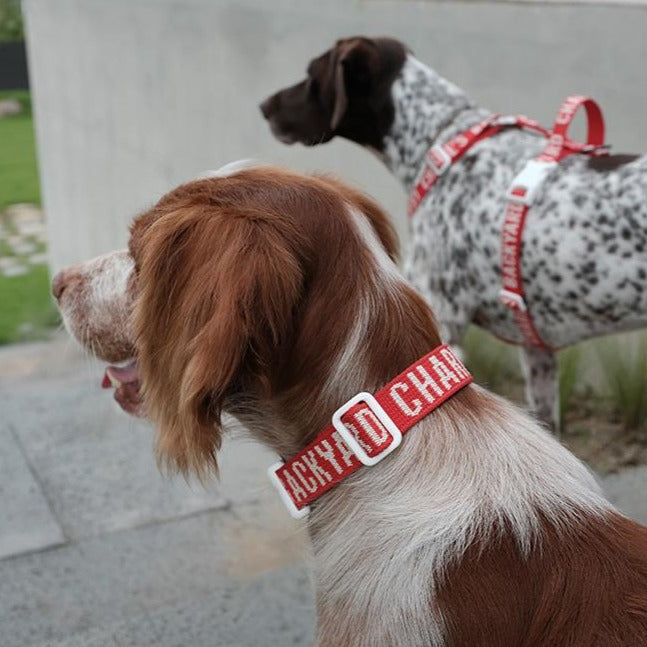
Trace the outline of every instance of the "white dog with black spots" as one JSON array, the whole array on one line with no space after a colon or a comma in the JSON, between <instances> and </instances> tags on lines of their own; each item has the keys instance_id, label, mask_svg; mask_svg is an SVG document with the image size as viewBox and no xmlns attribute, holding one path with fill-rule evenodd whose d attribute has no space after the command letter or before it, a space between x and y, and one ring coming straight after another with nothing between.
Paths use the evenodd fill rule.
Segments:
<instances>
[{"instance_id":1,"label":"white dog with black spots","mask_svg":"<svg viewBox=\"0 0 647 647\"><path fill-rule=\"evenodd\" d=\"M518 128L508 128L476 144L438 180L410 219L410 245L404 260L405 276L432 306L441 326L445 342L459 343L469 323L475 323L496 336L520 344L528 403L542 421L558 430L557 349L597 336L647 326L647 156L613 155L598 157L571 155L549 174L532 204L523 233L521 266L525 295L535 328L550 350L523 346L524 339L509 308L501 304L501 243L507 191L515 175L544 148L546 139ZM284 143L320 144L340 135L376 152L410 193L431 147L446 142L493 114L478 105L462 90L419 61L400 43L392 39L355 37L337 42L336 46L309 63L306 79L269 97L260 106L274 134Z\"/></svg>"}]
</instances>

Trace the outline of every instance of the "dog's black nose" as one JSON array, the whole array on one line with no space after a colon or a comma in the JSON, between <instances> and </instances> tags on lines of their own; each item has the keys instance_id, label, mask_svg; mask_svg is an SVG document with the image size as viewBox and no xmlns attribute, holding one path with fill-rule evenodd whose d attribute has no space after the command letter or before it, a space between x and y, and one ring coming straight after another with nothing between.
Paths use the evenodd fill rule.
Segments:
<instances>
[{"instance_id":1,"label":"dog's black nose","mask_svg":"<svg viewBox=\"0 0 647 647\"><path fill-rule=\"evenodd\" d=\"M272 108L274 101L274 95L269 97L259 104L259 107L263 115L266 119L270 118L272 112Z\"/></svg>"}]
</instances>

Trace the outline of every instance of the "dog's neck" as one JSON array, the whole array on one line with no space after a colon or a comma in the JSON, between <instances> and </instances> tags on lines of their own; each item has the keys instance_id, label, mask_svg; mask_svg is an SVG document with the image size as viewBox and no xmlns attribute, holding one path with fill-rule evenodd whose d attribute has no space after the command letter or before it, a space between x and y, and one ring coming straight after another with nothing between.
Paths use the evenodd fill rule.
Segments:
<instances>
[{"instance_id":1,"label":"dog's neck","mask_svg":"<svg viewBox=\"0 0 647 647\"><path fill-rule=\"evenodd\" d=\"M420 169L425 155L431 146L439 142L439 136L453 134L476 123L487 116L488 112L477 107L474 103L462 90L445 79L409 54L399 75L393 84L391 90L395 113L389 133L385 136L381 156L386 165L403 183L406 189L410 191Z\"/></svg>"},{"instance_id":2,"label":"dog's neck","mask_svg":"<svg viewBox=\"0 0 647 647\"><path fill-rule=\"evenodd\" d=\"M455 396L414 427L404 438L401 446L378 466L362 468L315 503L308 522L313 544L320 625L336 640L324 644L351 644L357 634L370 637L362 644L445 645L446 630L438 598L444 586L443 576L459 563L464 552L475 544L485 547L505 528L521 560L540 544L542 523L547 519L557 527L572 528L582 517L606 515L610 508L599 493L597 485L584 466L543 429L516 408L472 385ZM484 590L489 575L482 573Z\"/></svg>"},{"instance_id":3,"label":"dog's neck","mask_svg":"<svg viewBox=\"0 0 647 647\"><path fill-rule=\"evenodd\" d=\"M610 510L591 475L579 461L530 418L511 405L472 385L462 390L411 429L395 452L374 467L363 467L316 501L307 522L312 540L321 644L445 645L446 630L439 600L444 574L458 563L469 546L494 540L503 529L508 533L521 559L539 542L542 522L567 527L583 516L601 515ZM243 422L260 439L282 455L291 456L328 424L333 411L360 390L374 391L439 343L428 306L404 283L371 232L358 219L358 231L374 260L372 272L363 276L364 288L343 300L349 310L337 312L336 321L350 322L336 333L338 343L328 343L324 352L308 343L304 362L295 357L288 363L293 369L301 363L307 367L273 405ZM327 330L314 328L313 339L322 340ZM313 321L307 321L299 328L310 329ZM325 365L324 380L316 379ZM323 281L316 291L328 289ZM333 318L316 318L328 324ZM322 292L329 301L333 295Z\"/></svg>"}]
</instances>

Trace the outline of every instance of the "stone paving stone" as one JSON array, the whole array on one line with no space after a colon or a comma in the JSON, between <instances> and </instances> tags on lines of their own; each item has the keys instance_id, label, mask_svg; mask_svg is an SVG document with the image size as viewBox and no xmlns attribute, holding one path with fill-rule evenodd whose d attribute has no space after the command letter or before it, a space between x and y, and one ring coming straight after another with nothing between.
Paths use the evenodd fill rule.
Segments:
<instances>
[{"instance_id":1,"label":"stone paving stone","mask_svg":"<svg viewBox=\"0 0 647 647\"><path fill-rule=\"evenodd\" d=\"M152 624L159 637L158 647L244 647L302 645L313 645L314 614L311 587L308 577L301 566L266 574L255 580L241 583L219 594L207 596L197 601L160 609L151 615Z\"/></svg>"},{"instance_id":2,"label":"stone paving stone","mask_svg":"<svg viewBox=\"0 0 647 647\"><path fill-rule=\"evenodd\" d=\"M47 640L43 642L39 641L27 647L157 647L160 643L160 638L147 613L139 615L134 615L126 621L118 621L114 623L108 623L100 628L93 628L60 638Z\"/></svg>"},{"instance_id":3,"label":"stone paving stone","mask_svg":"<svg viewBox=\"0 0 647 647\"><path fill-rule=\"evenodd\" d=\"M11 234L5 238L6 243L12 248L17 245L21 244L23 239L21 235Z\"/></svg>"},{"instance_id":4,"label":"stone paving stone","mask_svg":"<svg viewBox=\"0 0 647 647\"><path fill-rule=\"evenodd\" d=\"M50 551L0 561L0 623L3 647L29 647L46 644L69 647L88 644L101 644L102 637L112 647L112 640L121 647L172 644L175 639L183 646L225 644L212 641L203 643L193 642L179 629L186 617L195 634L203 630L196 624L211 617L213 621L221 618L234 638L239 631L252 632L255 616L274 625L268 629L278 636L283 626L286 637L293 635L294 629L289 619L297 609L302 630L312 617L312 600L309 584L301 566L302 555L291 550L291 564L280 570L266 570L253 576L238 574L230 569L230 554L235 548L229 535L231 525L237 523L231 512L221 511L99 537ZM256 644L291 644L278 641L265 642L260 632ZM254 625L264 631L264 623Z\"/></svg>"},{"instance_id":5,"label":"stone paving stone","mask_svg":"<svg viewBox=\"0 0 647 647\"><path fill-rule=\"evenodd\" d=\"M17 223L16 228L19 234L26 237L30 237L35 236L41 234L44 230L44 225L42 221L35 221L31 222L27 221L25 222Z\"/></svg>"},{"instance_id":6,"label":"stone paving stone","mask_svg":"<svg viewBox=\"0 0 647 647\"><path fill-rule=\"evenodd\" d=\"M2 269L2 274L6 277L14 277L23 275L28 272L28 268L24 265L18 263L14 263L14 264L6 268Z\"/></svg>"},{"instance_id":7,"label":"stone paving stone","mask_svg":"<svg viewBox=\"0 0 647 647\"><path fill-rule=\"evenodd\" d=\"M14 253L21 256L32 254L36 251L37 247L34 243L27 240L22 239L11 246Z\"/></svg>"},{"instance_id":8,"label":"stone paving stone","mask_svg":"<svg viewBox=\"0 0 647 647\"><path fill-rule=\"evenodd\" d=\"M10 98L5 99L0 99L0 118L17 115L23 111L22 104L16 99Z\"/></svg>"},{"instance_id":9,"label":"stone paving stone","mask_svg":"<svg viewBox=\"0 0 647 647\"><path fill-rule=\"evenodd\" d=\"M206 490L200 485L187 486L181 478L165 478L159 473L153 457L153 433L148 424L137 421L123 413L112 400L110 392L98 388L104 365L85 357L63 336L57 336L53 342L30 345L22 353L0 352L0 392L8 399L3 409L51 494L54 508L69 535L77 538L219 506L251 502L267 498L277 505L277 514L286 515L266 474L266 468L277 460L275 455L254 441L227 434L220 460L221 478Z\"/></svg>"},{"instance_id":10,"label":"stone paving stone","mask_svg":"<svg viewBox=\"0 0 647 647\"><path fill-rule=\"evenodd\" d=\"M54 546L63 543L65 539L63 532L51 511L38 482L26 462L8 426L0 420L0 559L10 556Z\"/></svg>"},{"instance_id":11,"label":"stone paving stone","mask_svg":"<svg viewBox=\"0 0 647 647\"><path fill-rule=\"evenodd\" d=\"M227 502L218 492L217 483L207 488L197 484L188 485L182 478L165 478L155 463L152 428L124 414L113 401L111 393L99 387L103 367L100 363L88 360L76 349L58 341L58 360L51 356L48 361L60 365L68 372L54 380L39 373L38 357L32 365L28 356L14 365L14 372L26 371L21 379L10 379L10 369L5 367L5 377L0 373L0 400L6 424L12 428L39 477L56 516L69 538L78 539L226 506ZM4 355L11 364L11 354Z\"/></svg>"},{"instance_id":12,"label":"stone paving stone","mask_svg":"<svg viewBox=\"0 0 647 647\"><path fill-rule=\"evenodd\" d=\"M103 391L95 384L94 389L78 384L72 400L39 388L26 398L26 402L39 401L37 415L22 415L18 411L12 423L47 493L56 516L70 538L78 539L225 506L227 502L217 491L217 485L206 488L198 484L189 485L181 478L167 479L160 473L154 458L152 429L125 416L111 400L109 393Z\"/></svg>"},{"instance_id":13,"label":"stone paving stone","mask_svg":"<svg viewBox=\"0 0 647 647\"><path fill-rule=\"evenodd\" d=\"M4 271L5 269L13 267L16 263L15 259L12 257L0 257L0 270Z\"/></svg>"},{"instance_id":14,"label":"stone paving stone","mask_svg":"<svg viewBox=\"0 0 647 647\"><path fill-rule=\"evenodd\" d=\"M47 264L48 260L48 255L44 251L40 253L32 254L27 260L30 265L42 265Z\"/></svg>"},{"instance_id":15,"label":"stone paving stone","mask_svg":"<svg viewBox=\"0 0 647 647\"><path fill-rule=\"evenodd\" d=\"M44 217L42 209L35 204L27 203L19 203L8 206L4 211L5 217L12 222L16 224L20 224L26 222L42 222Z\"/></svg>"},{"instance_id":16,"label":"stone paving stone","mask_svg":"<svg viewBox=\"0 0 647 647\"><path fill-rule=\"evenodd\" d=\"M283 512L287 513L267 475L267 468L276 462L278 458L275 454L254 440L239 433L235 434L225 434L222 451L219 457L220 474L219 485L219 491L226 499L234 504L246 503L269 500L275 501Z\"/></svg>"}]
</instances>

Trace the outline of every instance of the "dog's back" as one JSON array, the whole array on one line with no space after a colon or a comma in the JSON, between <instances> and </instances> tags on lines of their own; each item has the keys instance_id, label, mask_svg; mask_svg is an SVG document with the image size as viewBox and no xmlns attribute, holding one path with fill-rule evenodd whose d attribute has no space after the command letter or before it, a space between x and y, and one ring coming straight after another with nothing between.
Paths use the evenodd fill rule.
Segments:
<instances>
[{"instance_id":1,"label":"dog's back","mask_svg":"<svg viewBox=\"0 0 647 647\"><path fill-rule=\"evenodd\" d=\"M509 647L513 645L553 647L638 647L647 644L647 529L617 514L611 514L605 523L587 523L558 529L546 519L542 544L536 546L527 560L520 560L515 542L503 530L500 538L485 547L475 544L468 550L460 564L448 572L447 583L439 592L439 602L447 622L448 644L475 647ZM480 621L474 621L477 608Z\"/></svg>"}]
</instances>

